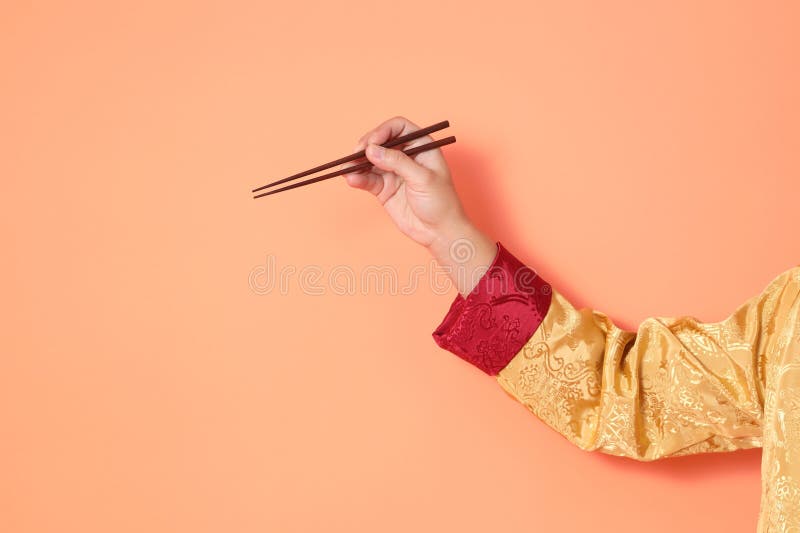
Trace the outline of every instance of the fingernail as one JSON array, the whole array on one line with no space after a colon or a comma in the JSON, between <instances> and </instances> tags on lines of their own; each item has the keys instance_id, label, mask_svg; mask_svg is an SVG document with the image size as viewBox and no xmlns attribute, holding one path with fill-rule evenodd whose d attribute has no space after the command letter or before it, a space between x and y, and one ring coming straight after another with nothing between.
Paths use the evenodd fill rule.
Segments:
<instances>
[{"instance_id":1,"label":"fingernail","mask_svg":"<svg viewBox=\"0 0 800 533\"><path fill-rule=\"evenodd\" d=\"M373 144L371 143L368 148L370 155L377 159L382 159L384 154L385 148L379 145Z\"/></svg>"}]
</instances>

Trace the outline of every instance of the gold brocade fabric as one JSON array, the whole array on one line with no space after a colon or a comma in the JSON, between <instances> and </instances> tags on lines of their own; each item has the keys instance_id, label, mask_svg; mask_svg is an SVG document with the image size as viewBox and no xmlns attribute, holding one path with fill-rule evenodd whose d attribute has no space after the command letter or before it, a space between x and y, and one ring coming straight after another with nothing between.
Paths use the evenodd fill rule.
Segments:
<instances>
[{"instance_id":1,"label":"gold brocade fabric","mask_svg":"<svg viewBox=\"0 0 800 533\"><path fill-rule=\"evenodd\" d=\"M534 334L496 378L505 391L578 447L648 461L670 456L763 447L761 505L757 533L800 532L800 264L778 275L757 295L750 298L723 321L703 324L691 316L646 318L634 332L618 328L604 313L588 308L575 309L556 289L546 316Z\"/></svg>"}]
</instances>

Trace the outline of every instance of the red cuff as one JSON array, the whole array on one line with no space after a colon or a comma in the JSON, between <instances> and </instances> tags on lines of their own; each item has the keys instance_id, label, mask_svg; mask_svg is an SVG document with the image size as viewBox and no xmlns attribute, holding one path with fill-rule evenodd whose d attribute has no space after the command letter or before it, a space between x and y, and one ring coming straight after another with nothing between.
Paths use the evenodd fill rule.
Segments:
<instances>
[{"instance_id":1,"label":"red cuff","mask_svg":"<svg viewBox=\"0 0 800 533\"><path fill-rule=\"evenodd\" d=\"M498 252L492 264L466 299L458 293L442 322L433 333L433 338L439 346L453 353L491 375L497 375L523 347L540 325L549 308L552 295L551 286L532 269L521 262L497 242Z\"/></svg>"}]
</instances>

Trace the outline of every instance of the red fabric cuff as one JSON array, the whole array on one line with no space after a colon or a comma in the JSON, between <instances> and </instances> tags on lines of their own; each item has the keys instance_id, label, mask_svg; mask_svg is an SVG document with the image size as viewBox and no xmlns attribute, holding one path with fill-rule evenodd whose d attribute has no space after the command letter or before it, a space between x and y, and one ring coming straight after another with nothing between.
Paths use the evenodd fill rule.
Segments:
<instances>
[{"instance_id":1,"label":"red fabric cuff","mask_svg":"<svg viewBox=\"0 0 800 533\"><path fill-rule=\"evenodd\" d=\"M432 334L437 344L491 375L497 375L525 345L541 323L549 308L552 296L551 286L532 269L519 261L501 243L497 241L498 252L492 264L467 297L457 294L442 322Z\"/></svg>"}]
</instances>

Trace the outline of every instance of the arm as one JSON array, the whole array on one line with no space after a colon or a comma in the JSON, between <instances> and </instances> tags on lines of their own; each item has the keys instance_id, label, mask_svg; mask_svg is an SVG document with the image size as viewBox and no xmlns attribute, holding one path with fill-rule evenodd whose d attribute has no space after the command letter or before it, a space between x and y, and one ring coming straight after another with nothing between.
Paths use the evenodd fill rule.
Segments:
<instances>
[{"instance_id":1,"label":"arm","mask_svg":"<svg viewBox=\"0 0 800 533\"><path fill-rule=\"evenodd\" d=\"M796 301L800 266L775 277L759 294L749 298L723 321L705 324L689 316L647 318L634 332L618 328L603 312L587 308L576 309L559 291L534 274L525 285L509 282L525 270L533 273L498 242L499 254L489 271L466 298L457 295L442 323L432 334L438 344L493 376L507 393L578 447L643 460L701 452L724 451L761 446L763 401L766 378L759 362L788 332L776 320Z\"/></svg>"},{"instance_id":2,"label":"arm","mask_svg":"<svg viewBox=\"0 0 800 533\"><path fill-rule=\"evenodd\" d=\"M376 145L419 128L402 117L394 117L363 136L355 149L367 148L367 157L375 166L369 173L345 175L349 185L374 193L402 232L428 249L439 263L448 269L459 293L433 336L438 344L493 376L507 393L580 448L645 460L704 451L721 451L761 446L766 381L763 356L800 326L783 318L778 326L779 313L796 300L800 265L776 277L760 294L752 297L720 323L703 323L690 316L647 318L634 332L618 328L602 311L574 307L563 295L499 244L495 244L468 222L454 189L449 170L439 149L417 154L413 159L394 149L375 150ZM431 137L423 137L410 144L430 142ZM454 248L465 244L466 257Z\"/></svg>"},{"instance_id":3,"label":"arm","mask_svg":"<svg viewBox=\"0 0 800 533\"><path fill-rule=\"evenodd\" d=\"M433 336L437 343L492 376L509 395L578 447L643 460L702 452L723 451L763 446L760 531L800 531L800 264L782 272L720 322L704 323L690 316L646 318L635 331L620 329L600 310L574 307L563 295L505 249L474 228L464 214L440 150L427 151L410 158L397 149L375 150L375 145L419 128L403 117L394 117L362 136L355 151L370 145L366 156L375 166L367 172L346 174L347 184L375 195L402 233L427 248L446 269L459 292ZM408 146L432 141L425 136Z\"/></svg>"},{"instance_id":4,"label":"arm","mask_svg":"<svg viewBox=\"0 0 800 533\"><path fill-rule=\"evenodd\" d=\"M454 190L447 165L439 149L409 157L397 149L375 150L375 145L420 128L403 117L393 117L360 138L356 151L368 146L367 157L374 166L369 172L346 174L347 184L375 195L402 233L424 246L446 268L459 292L433 336L437 343L492 376L509 395L578 447L645 461L686 454L763 447L761 509L758 532L800 530L800 264L780 274L721 321L703 323L690 316L648 318L634 331L620 329L601 311L574 307L566 298L500 244L493 242L469 223ZM432 141L425 136L408 146Z\"/></svg>"}]
</instances>

